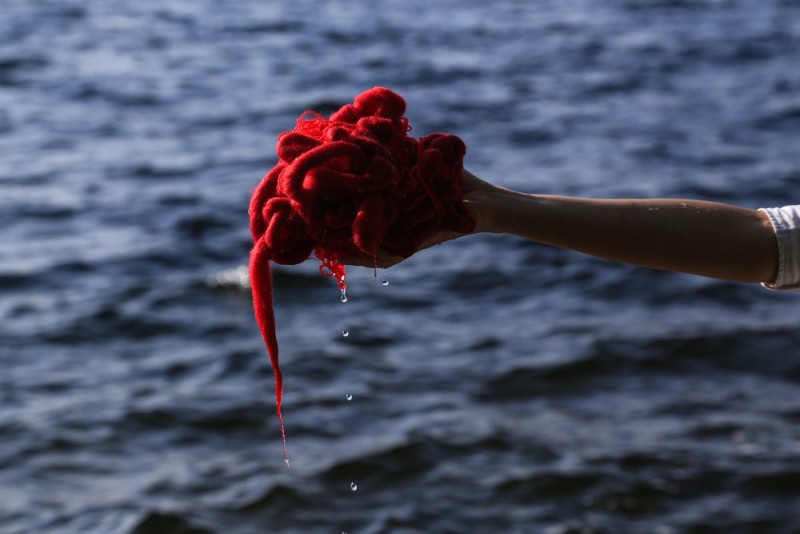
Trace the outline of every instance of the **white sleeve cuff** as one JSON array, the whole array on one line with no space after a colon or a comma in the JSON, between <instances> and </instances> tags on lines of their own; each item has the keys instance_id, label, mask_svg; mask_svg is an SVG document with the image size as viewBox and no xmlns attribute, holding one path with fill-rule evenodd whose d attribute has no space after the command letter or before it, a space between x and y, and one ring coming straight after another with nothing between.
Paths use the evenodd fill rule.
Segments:
<instances>
[{"instance_id":1,"label":"white sleeve cuff","mask_svg":"<svg viewBox=\"0 0 800 534\"><path fill-rule=\"evenodd\" d=\"M765 208L759 209L767 215L775 231L778 248L778 266L776 280L772 283L763 285L769 289L780 290L800 290L800 206L796 205L777 208Z\"/></svg>"}]
</instances>

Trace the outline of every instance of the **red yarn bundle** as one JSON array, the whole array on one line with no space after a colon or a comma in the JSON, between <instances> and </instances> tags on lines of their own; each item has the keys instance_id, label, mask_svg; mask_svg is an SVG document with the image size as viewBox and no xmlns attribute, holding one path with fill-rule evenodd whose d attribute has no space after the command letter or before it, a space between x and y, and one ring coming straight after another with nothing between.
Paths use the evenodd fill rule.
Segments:
<instances>
[{"instance_id":1,"label":"red yarn bundle","mask_svg":"<svg viewBox=\"0 0 800 534\"><path fill-rule=\"evenodd\" d=\"M270 260L285 265L302 263L313 253L322 261L321 270L326 276L336 276L340 289L345 290L345 269L339 260L356 257L375 258L380 248L391 256L407 257L413 254L427 238L444 229L465 233L473 232L475 223L461 203L463 159L467 148L457 136L436 133L417 139L407 135L410 127L404 115L406 104L402 97L386 88L376 87L357 96L353 104L345 105L328 118L309 110L300 116L294 129L279 135L277 145L278 164L267 173L253 193L249 209L251 230L254 241L249 268L256 318L267 347L275 375L277 412L282 434L284 459L286 455L285 432L281 414L282 386L273 305Z\"/></svg>"}]
</instances>

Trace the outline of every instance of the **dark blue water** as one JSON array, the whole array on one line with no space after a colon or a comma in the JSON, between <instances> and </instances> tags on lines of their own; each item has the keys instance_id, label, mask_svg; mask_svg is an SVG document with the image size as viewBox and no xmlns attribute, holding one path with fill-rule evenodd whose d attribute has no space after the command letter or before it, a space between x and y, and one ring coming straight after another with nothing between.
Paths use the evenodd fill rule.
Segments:
<instances>
[{"instance_id":1,"label":"dark blue water","mask_svg":"<svg viewBox=\"0 0 800 534\"><path fill-rule=\"evenodd\" d=\"M384 273L352 269L346 305L313 263L276 270L277 312L286 390L284 412L292 468L283 465L270 368L241 273L250 246L246 210L250 191L275 161L274 140L308 107L328 113L370 86L385 85L406 96L415 135L444 130L466 139L470 170L501 185L533 192L595 196L678 196L730 202L752 208L797 203L800 184L800 3L794 0L402 1L292 2L173 0L150 2L0 1L0 528L3 533L649 533L800 533L800 297L750 286L632 268L505 237L479 235L429 250Z\"/></svg>"}]
</instances>

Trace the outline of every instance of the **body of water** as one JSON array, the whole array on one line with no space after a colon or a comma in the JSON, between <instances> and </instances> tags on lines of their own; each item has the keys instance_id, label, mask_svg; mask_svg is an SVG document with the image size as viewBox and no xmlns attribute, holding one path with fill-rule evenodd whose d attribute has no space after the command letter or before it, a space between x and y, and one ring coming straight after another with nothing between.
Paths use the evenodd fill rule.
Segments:
<instances>
[{"instance_id":1,"label":"body of water","mask_svg":"<svg viewBox=\"0 0 800 534\"><path fill-rule=\"evenodd\" d=\"M382 84L405 96L414 136L440 130L462 136L469 148L467 168L490 181L531 192L604 197L668 196L717 200L753 208L797 203L800 184L800 3L792 0L344 1L0 1L0 531L7 533L242 533L364 534L459 533L800 533L800 297L752 286L632 268L503 236L473 236L419 254L386 272L351 268L347 304L313 262L275 269L276 309L285 383L284 412L291 468L283 465L271 370L256 324L243 271L250 245L246 206L252 189L275 162L275 139L307 108L329 113L367 88Z\"/></svg>"}]
</instances>

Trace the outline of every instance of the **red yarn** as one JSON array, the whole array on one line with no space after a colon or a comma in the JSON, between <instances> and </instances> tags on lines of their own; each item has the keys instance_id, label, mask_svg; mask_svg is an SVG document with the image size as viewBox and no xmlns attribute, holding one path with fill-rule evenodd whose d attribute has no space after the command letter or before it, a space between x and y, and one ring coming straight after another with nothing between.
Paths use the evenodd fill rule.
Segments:
<instances>
[{"instance_id":1,"label":"red yarn","mask_svg":"<svg viewBox=\"0 0 800 534\"><path fill-rule=\"evenodd\" d=\"M386 88L376 87L357 96L353 104L345 105L328 119L313 111L307 111L299 118L294 129L279 136L277 146L278 163L267 174L253 193L249 213L254 246L250 256L250 274L256 318L267 347L275 375L277 412L282 434L284 459L286 455L285 432L281 415L282 385L273 307L270 260L280 264L298 264L313 254L322 261L321 273L336 277L340 290L346 288L344 267L339 260L356 257L376 258L379 247L392 256L407 257L413 254L427 238L444 229L465 233L473 232L475 223L461 203L464 144L457 136L436 133L417 139L407 135L410 127L404 115L406 104L402 97Z\"/></svg>"}]
</instances>

